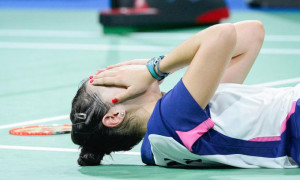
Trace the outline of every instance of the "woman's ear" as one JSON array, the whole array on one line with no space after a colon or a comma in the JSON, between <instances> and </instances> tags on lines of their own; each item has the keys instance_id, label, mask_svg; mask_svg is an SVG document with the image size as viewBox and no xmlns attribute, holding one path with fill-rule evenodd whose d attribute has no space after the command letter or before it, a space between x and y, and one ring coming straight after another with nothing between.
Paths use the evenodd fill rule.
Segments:
<instances>
[{"instance_id":1,"label":"woman's ear","mask_svg":"<svg viewBox=\"0 0 300 180\"><path fill-rule=\"evenodd\" d=\"M104 126L112 128L117 126L121 123L122 123L125 118L125 110L118 108L112 107L103 118L102 121L102 122Z\"/></svg>"}]
</instances>

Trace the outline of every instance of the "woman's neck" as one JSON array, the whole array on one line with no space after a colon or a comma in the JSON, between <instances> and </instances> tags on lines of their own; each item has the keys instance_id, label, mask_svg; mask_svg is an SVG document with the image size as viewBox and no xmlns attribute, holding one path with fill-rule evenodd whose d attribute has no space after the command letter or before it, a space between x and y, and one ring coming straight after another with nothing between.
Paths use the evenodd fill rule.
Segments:
<instances>
[{"instance_id":1,"label":"woman's neck","mask_svg":"<svg viewBox=\"0 0 300 180\"><path fill-rule=\"evenodd\" d=\"M144 94L139 97L134 99L130 102L129 103L130 99L127 103L131 105L129 106L127 106L128 110L132 112L136 118L135 118L138 122L135 123L139 124L139 125L141 132L145 134L147 130L147 125L150 118L154 110L155 106L157 102L164 94L165 93L161 93L159 89L156 91L148 91Z\"/></svg>"},{"instance_id":2,"label":"woman's neck","mask_svg":"<svg viewBox=\"0 0 300 180\"><path fill-rule=\"evenodd\" d=\"M153 102L146 104L143 108L142 107L138 113L139 118L138 118L141 122L140 121L141 125L141 129L142 133L144 133L145 134L147 130L147 125L150 118L154 110L155 106L157 102L158 101L153 101Z\"/></svg>"},{"instance_id":3,"label":"woman's neck","mask_svg":"<svg viewBox=\"0 0 300 180\"><path fill-rule=\"evenodd\" d=\"M147 104L144 104L142 108L139 109L142 110L138 113L140 118L138 118L142 121L141 124L141 129L143 133L146 133L147 129L147 125L150 118L153 112L157 102L165 93L161 92L162 93L156 93L149 96L147 97L151 97L151 101L150 99Z\"/></svg>"}]
</instances>

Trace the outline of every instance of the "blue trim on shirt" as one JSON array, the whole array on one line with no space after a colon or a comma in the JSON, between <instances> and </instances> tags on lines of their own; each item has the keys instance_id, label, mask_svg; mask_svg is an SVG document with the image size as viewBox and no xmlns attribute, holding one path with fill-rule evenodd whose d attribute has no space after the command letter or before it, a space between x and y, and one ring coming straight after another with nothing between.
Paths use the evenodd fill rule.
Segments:
<instances>
[{"instance_id":1,"label":"blue trim on shirt","mask_svg":"<svg viewBox=\"0 0 300 180\"><path fill-rule=\"evenodd\" d=\"M142 161L147 164L154 165L154 161L153 156L151 150L151 146L148 137L151 134L156 134L174 138L177 141L183 145L175 130L185 131L193 128L209 118L209 107L207 106L204 111L194 99L186 88L181 79L174 88L167 93L158 101L150 118L147 125L147 132L144 138L141 150Z\"/></svg>"}]
</instances>

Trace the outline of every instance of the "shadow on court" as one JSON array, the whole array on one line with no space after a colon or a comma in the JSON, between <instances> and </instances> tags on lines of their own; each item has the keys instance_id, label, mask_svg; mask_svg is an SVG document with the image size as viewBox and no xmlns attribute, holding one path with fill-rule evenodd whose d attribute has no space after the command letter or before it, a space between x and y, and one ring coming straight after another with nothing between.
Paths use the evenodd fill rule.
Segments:
<instances>
[{"instance_id":1,"label":"shadow on court","mask_svg":"<svg viewBox=\"0 0 300 180\"><path fill-rule=\"evenodd\" d=\"M131 165L132 166L124 165L101 165L103 166L86 167L82 167L78 170L81 174L89 176L98 177L117 179L193 179L197 178L206 179L249 179L249 177L257 179L289 179L295 176L299 177L300 173L299 169L242 169L229 167L225 167L213 169L187 169L167 168L151 166L147 166Z\"/></svg>"}]
</instances>

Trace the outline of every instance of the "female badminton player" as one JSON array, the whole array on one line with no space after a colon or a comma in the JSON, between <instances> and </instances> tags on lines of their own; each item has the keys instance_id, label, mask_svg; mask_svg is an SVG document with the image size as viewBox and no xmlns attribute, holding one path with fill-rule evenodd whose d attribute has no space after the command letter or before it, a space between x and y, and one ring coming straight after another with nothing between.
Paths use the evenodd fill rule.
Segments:
<instances>
[{"instance_id":1,"label":"female badminton player","mask_svg":"<svg viewBox=\"0 0 300 180\"><path fill-rule=\"evenodd\" d=\"M196 34L182 43L167 55L147 60L134 60L111 66L100 70L80 87L72 103L71 118L73 126L72 131L72 139L74 143L80 145L81 151L78 161L79 165L99 165L104 155L116 151L129 150L143 139L141 150L142 161L146 164L170 167L179 166L195 166L204 167L226 165L244 168L294 168L300 165L300 100L300 87L270 88L242 85L260 50L264 39L264 27L260 21L246 21L233 24L221 24L212 26ZM159 84L168 74L186 66L188 67L184 75L173 89L165 94L160 91Z\"/></svg>"}]
</instances>

